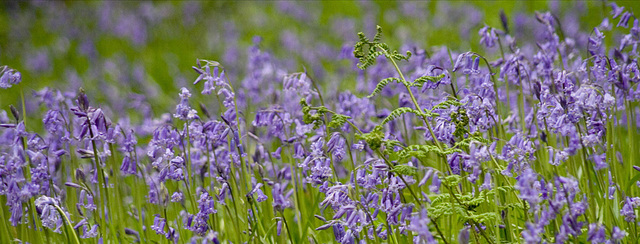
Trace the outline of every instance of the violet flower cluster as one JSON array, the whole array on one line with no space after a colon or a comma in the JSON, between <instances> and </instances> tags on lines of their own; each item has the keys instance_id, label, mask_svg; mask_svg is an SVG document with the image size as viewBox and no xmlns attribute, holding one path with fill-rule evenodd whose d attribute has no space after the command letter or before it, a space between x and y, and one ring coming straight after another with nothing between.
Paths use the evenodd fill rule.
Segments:
<instances>
[{"instance_id":1,"label":"violet flower cluster","mask_svg":"<svg viewBox=\"0 0 640 244\"><path fill-rule=\"evenodd\" d=\"M640 41L640 23L630 9L607 2L608 15L590 32L568 29L553 12L536 12L532 24L500 14L501 26L482 25L477 32L482 51L451 50L445 47L421 48L411 43L398 48L384 42L395 38L378 27L372 39L360 33L334 55L348 67L339 71L340 82L330 82L331 75L317 75L318 66L294 69L261 46L261 38L255 38L246 53L246 60L224 64L199 58L190 70L193 82L185 82L172 98L172 106L159 115L147 97L133 95L126 101L135 111L120 110L120 105L100 102L93 87L65 90L43 88L31 94L38 107L26 112L25 102L0 113L0 222L3 239L34 243L119 243L123 242L212 243L406 243L627 243L639 241L637 210L640 206L640 172L638 147L640 80L637 46ZM0 87L11 90L23 80L20 72L3 65L0 71ZM312 17L299 5L281 1L276 8L303 22ZM146 37L132 26L115 28L115 32L143 43ZM520 31L527 28L536 30L530 40ZM284 35L285 42L296 43L295 34ZM289 49L313 52L292 44ZM322 56L311 52L305 58Z\"/></svg>"}]
</instances>

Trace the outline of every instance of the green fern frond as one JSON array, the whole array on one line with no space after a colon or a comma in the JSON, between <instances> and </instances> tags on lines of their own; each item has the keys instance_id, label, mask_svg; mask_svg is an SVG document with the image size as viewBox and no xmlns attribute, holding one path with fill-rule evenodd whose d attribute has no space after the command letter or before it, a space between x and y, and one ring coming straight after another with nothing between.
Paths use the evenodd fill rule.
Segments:
<instances>
[{"instance_id":1,"label":"green fern frond","mask_svg":"<svg viewBox=\"0 0 640 244\"><path fill-rule=\"evenodd\" d=\"M328 127L333 128L339 128L347 122L347 120L351 118L352 117L340 114L334 114L331 119L331 120L327 125Z\"/></svg>"},{"instance_id":2,"label":"green fern frond","mask_svg":"<svg viewBox=\"0 0 640 244\"><path fill-rule=\"evenodd\" d=\"M374 129L374 130L368 133L361 134L357 134L356 137L359 140L365 140L371 149L375 150L379 149L382 145L384 138L384 133L380 130Z\"/></svg>"},{"instance_id":3,"label":"green fern frond","mask_svg":"<svg viewBox=\"0 0 640 244\"><path fill-rule=\"evenodd\" d=\"M399 79L394 77L389 77L391 78L386 78L380 81L376 86L376 87L373 92L369 95L366 97L370 98L376 95L382 91L386 85L387 85L392 82L401 83L403 82Z\"/></svg>"},{"instance_id":4,"label":"green fern frond","mask_svg":"<svg viewBox=\"0 0 640 244\"><path fill-rule=\"evenodd\" d=\"M431 113L427 112L422 112L418 110L412 108L406 107L402 107L394 110L378 125L375 127L381 129L384 125L407 113L412 113L418 116L423 117L429 117L433 116Z\"/></svg>"},{"instance_id":5,"label":"green fern frond","mask_svg":"<svg viewBox=\"0 0 640 244\"><path fill-rule=\"evenodd\" d=\"M396 165L389 171L397 174L404 175L415 176L417 173L417 168L413 166L407 165Z\"/></svg>"},{"instance_id":6,"label":"green fern frond","mask_svg":"<svg viewBox=\"0 0 640 244\"><path fill-rule=\"evenodd\" d=\"M440 103L433 106L432 111L438 109L446 109L450 107L451 106L460 106L464 105L463 103L459 102L456 98L449 96L448 99Z\"/></svg>"},{"instance_id":7,"label":"green fern frond","mask_svg":"<svg viewBox=\"0 0 640 244\"><path fill-rule=\"evenodd\" d=\"M445 74L440 74L442 75L434 76L423 76L416 79L415 79L413 83L411 83L411 86L417 87L421 87L427 82L437 82L444 78L445 76Z\"/></svg>"}]
</instances>

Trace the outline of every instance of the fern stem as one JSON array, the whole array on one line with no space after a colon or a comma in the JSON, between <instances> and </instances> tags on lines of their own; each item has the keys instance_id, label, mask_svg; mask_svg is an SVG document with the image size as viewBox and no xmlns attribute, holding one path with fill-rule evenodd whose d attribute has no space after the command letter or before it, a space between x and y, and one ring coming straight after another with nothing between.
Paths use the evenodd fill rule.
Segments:
<instances>
[{"instance_id":1,"label":"fern stem","mask_svg":"<svg viewBox=\"0 0 640 244\"><path fill-rule=\"evenodd\" d=\"M385 56L390 60L400 77L407 90L414 105L420 112L423 112L422 108L421 108L416 99L412 91L410 86L406 86L407 82L403 74L399 68L393 57L391 57L389 53L385 50L381 49L384 50ZM437 139L429 122L426 118L426 117L421 116L426 125L434 142L438 147L441 151L443 148L438 139Z\"/></svg>"}]
</instances>

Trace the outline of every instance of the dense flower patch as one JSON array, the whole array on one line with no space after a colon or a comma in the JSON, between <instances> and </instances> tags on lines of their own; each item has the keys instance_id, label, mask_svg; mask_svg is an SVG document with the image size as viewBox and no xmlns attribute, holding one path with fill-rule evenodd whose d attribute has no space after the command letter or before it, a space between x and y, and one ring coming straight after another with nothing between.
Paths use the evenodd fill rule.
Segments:
<instances>
[{"instance_id":1,"label":"dense flower patch","mask_svg":"<svg viewBox=\"0 0 640 244\"><path fill-rule=\"evenodd\" d=\"M134 96L126 106L136 109L134 115L118 112L121 106L93 100L91 87L69 90L46 88L24 95L25 80L20 72L4 65L0 70L0 87L23 95L20 103L0 112L0 242L59 243L221 243L330 243L516 243L629 243L639 241L637 210L640 205L640 173L638 140L640 81L637 46L640 40L640 23L629 9L608 2L609 15L589 33L565 29L551 12L535 12L536 22L511 25L508 16L501 14L502 27L485 25L477 31L483 50L467 51L442 47L423 49L412 44L394 48L380 26L372 37L360 32L355 41L343 47L338 59L348 64L342 85L320 80L304 67L293 73L285 71L281 62L259 47L259 37L248 51L245 76L229 75L237 67L199 58L192 67L194 80L173 95L174 106L155 115L144 95ZM537 29L535 40L517 40L524 27ZM27 113L24 100L35 99L44 112ZM285 3L281 9L295 13L303 11ZM620 38L606 39L621 32Z\"/></svg>"}]
</instances>

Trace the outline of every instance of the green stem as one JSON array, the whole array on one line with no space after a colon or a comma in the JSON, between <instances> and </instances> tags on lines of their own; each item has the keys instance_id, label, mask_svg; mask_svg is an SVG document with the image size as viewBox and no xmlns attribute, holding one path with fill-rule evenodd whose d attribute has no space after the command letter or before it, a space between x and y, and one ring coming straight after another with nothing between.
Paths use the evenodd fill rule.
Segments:
<instances>
[{"instance_id":1,"label":"green stem","mask_svg":"<svg viewBox=\"0 0 640 244\"><path fill-rule=\"evenodd\" d=\"M73 238L76 244L80 244L80 241L70 221L67 216L64 212L58 205L54 204L52 204L63 218L67 225L69 230L68 230L74 238Z\"/></svg>"}]
</instances>

